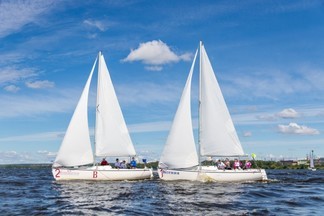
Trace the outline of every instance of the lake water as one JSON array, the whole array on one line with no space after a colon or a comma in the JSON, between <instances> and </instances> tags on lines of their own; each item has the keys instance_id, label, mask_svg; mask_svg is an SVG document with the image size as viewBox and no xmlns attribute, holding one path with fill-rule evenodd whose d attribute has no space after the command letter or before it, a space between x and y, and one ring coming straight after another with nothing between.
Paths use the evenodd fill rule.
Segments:
<instances>
[{"instance_id":1,"label":"lake water","mask_svg":"<svg viewBox=\"0 0 324 216\"><path fill-rule=\"evenodd\" d=\"M181 181L173 182L165 182L158 180L157 176L152 180L125 182L98 182L86 181L58 182L54 181L49 167L26 167L17 166L9 168L0 167L0 215L324 215L324 171L319 170L314 172L306 170L267 170L269 183L206 183Z\"/></svg>"}]
</instances>

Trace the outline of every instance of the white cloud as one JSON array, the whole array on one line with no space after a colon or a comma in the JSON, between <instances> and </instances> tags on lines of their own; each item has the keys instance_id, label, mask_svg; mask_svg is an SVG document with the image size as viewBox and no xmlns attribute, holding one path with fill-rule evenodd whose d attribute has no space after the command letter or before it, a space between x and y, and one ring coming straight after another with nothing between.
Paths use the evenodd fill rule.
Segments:
<instances>
[{"instance_id":1,"label":"white cloud","mask_svg":"<svg viewBox=\"0 0 324 216\"><path fill-rule=\"evenodd\" d=\"M53 88L55 86L54 82L51 82L47 80L42 80L44 81L36 81L32 82L30 81L25 83L27 87L35 89L51 88Z\"/></svg>"},{"instance_id":2,"label":"white cloud","mask_svg":"<svg viewBox=\"0 0 324 216\"><path fill-rule=\"evenodd\" d=\"M128 85L119 85L115 86L116 88L118 98L120 102L128 105L130 104L133 106L139 105L140 106L146 106L149 104L154 104L159 103L164 104L172 102L178 102L181 96L181 92L183 87L185 83L181 85L177 83L172 82L168 83L163 83L157 84L149 82L139 82L141 83L136 83Z\"/></svg>"},{"instance_id":3,"label":"white cloud","mask_svg":"<svg viewBox=\"0 0 324 216\"><path fill-rule=\"evenodd\" d=\"M64 112L71 111L76 107L77 101L80 96L80 89L76 90L66 89L57 90L54 95L50 93L45 95L33 94L28 96L15 94L16 95L0 95L0 118L6 118L26 116L39 116L44 114L53 113L60 113Z\"/></svg>"},{"instance_id":4,"label":"white cloud","mask_svg":"<svg viewBox=\"0 0 324 216\"><path fill-rule=\"evenodd\" d=\"M302 67L297 69L289 69L285 71L278 69L250 68L238 69L234 75L231 73L224 73L224 76L220 76L219 81L225 81L225 85L221 83L221 87L225 95L235 96L246 100L246 99L250 100L254 98L264 98L276 101L285 96L291 97L293 94L300 98L304 94L309 95L306 97L313 96L320 97L324 91L324 85L322 85L324 78L322 75L324 71L320 69L316 70L317 69L303 68ZM318 92L318 94L313 94L314 92Z\"/></svg>"},{"instance_id":5,"label":"white cloud","mask_svg":"<svg viewBox=\"0 0 324 216\"><path fill-rule=\"evenodd\" d=\"M98 29L103 32L107 30L107 24L103 21L96 20L92 20L86 19L88 20L84 20L83 23L91 27L94 27Z\"/></svg>"},{"instance_id":6,"label":"white cloud","mask_svg":"<svg viewBox=\"0 0 324 216\"><path fill-rule=\"evenodd\" d=\"M151 71L161 71L163 68L164 67L158 66L145 66L145 69Z\"/></svg>"},{"instance_id":7,"label":"white cloud","mask_svg":"<svg viewBox=\"0 0 324 216\"><path fill-rule=\"evenodd\" d=\"M15 83L22 80L33 77L37 76L35 69L29 68L19 69L15 67L6 67L0 69L0 85L2 84L11 83Z\"/></svg>"},{"instance_id":8,"label":"white cloud","mask_svg":"<svg viewBox=\"0 0 324 216\"><path fill-rule=\"evenodd\" d=\"M23 142L35 142L41 141L41 142L45 141L62 140L63 137L65 132L43 132L45 133L40 133L24 135L13 136L0 138L0 142L18 142L16 141Z\"/></svg>"},{"instance_id":9,"label":"white cloud","mask_svg":"<svg viewBox=\"0 0 324 216\"><path fill-rule=\"evenodd\" d=\"M20 88L14 85L9 85L5 87L4 86L4 90L8 91L9 92L13 92L14 93L19 91L20 89Z\"/></svg>"},{"instance_id":10,"label":"white cloud","mask_svg":"<svg viewBox=\"0 0 324 216\"><path fill-rule=\"evenodd\" d=\"M277 116L281 117L282 118L295 118L299 117L299 113L297 112L293 109L291 108L287 108L289 109L285 109L278 113L277 112Z\"/></svg>"},{"instance_id":11,"label":"white cloud","mask_svg":"<svg viewBox=\"0 0 324 216\"><path fill-rule=\"evenodd\" d=\"M296 123L289 123L289 125L278 125L278 129L280 133L288 134L292 134L309 135L316 135L321 133L316 129L310 128L306 126L300 125L299 125Z\"/></svg>"},{"instance_id":12,"label":"white cloud","mask_svg":"<svg viewBox=\"0 0 324 216\"><path fill-rule=\"evenodd\" d=\"M275 121L277 119L275 115L271 114L260 114L255 117L259 120L266 121Z\"/></svg>"},{"instance_id":13,"label":"white cloud","mask_svg":"<svg viewBox=\"0 0 324 216\"><path fill-rule=\"evenodd\" d=\"M52 152L45 151L27 152L7 151L0 151L0 164L23 164L42 163L48 163L52 162L54 158L56 153Z\"/></svg>"},{"instance_id":14,"label":"white cloud","mask_svg":"<svg viewBox=\"0 0 324 216\"><path fill-rule=\"evenodd\" d=\"M252 132L251 131L248 131L244 132L243 136L246 137L251 137L252 136Z\"/></svg>"},{"instance_id":15,"label":"white cloud","mask_svg":"<svg viewBox=\"0 0 324 216\"><path fill-rule=\"evenodd\" d=\"M13 65L22 61L26 59L26 57L21 51L13 50L8 50L4 53L0 53L0 64L3 65L9 65L7 64Z\"/></svg>"},{"instance_id":16,"label":"white cloud","mask_svg":"<svg viewBox=\"0 0 324 216\"><path fill-rule=\"evenodd\" d=\"M47 156L51 157L55 157L57 154L57 152L50 152L46 150L38 150L37 152L38 154Z\"/></svg>"},{"instance_id":17,"label":"white cloud","mask_svg":"<svg viewBox=\"0 0 324 216\"><path fill-rule=\"evenodd\" d=\"M149 132L166 131L168 131L169 130L171 126L171 122L169 121L163 121L159 122L151 122L135 124L132 124L128 126L130 133L134 133Z\"/></svg>"},{"instance_id":18,"label":"white cloud","mask_svg":"<svg viewBox=\"0 0 324 216\"><path fill-rule=\"evenodd\" d=\"M0 29L0 38L2 38L13 33L18 32L21 28L27 24L32 23L36 23L40 16L48 11L54 6L56 1L52 0L45 0L47 1L39 0L27 0L23 1L0 1L0 18L1 22Z\"/></svg>"},{"instance_id":19,"label":"white cloud","mask_svg":"<svg viewBox=\"0 0 324 216\"><path fill-rule=\"evenodd\" d=\"M191 55L190 53L186 53L182 55L178 55L173 52L169 47L169 46L160 40L152 40L154 41L144 42L146 43L141 43L137 49L133 50L131 50L130 54L124 59L121 61L127 62L140 61L149 66L147 69L152 69L151 66L159 66L158 69L162 69L161 65L165 64L178 62L181 60L187 61L190 60Z\"/></svg>"},{"instance_id":20,"label":"white cloud","mask_svg":"<svg viewBox=\"0 0 324 216\"><path fill-rule=\"evenodd\" d=\"M313 1L298 1L286 2L282 2L279 4L274 4L270 6L272 7L264 7L267 8L266 11L266 12L277 13L285 13L287 12L305 10L311 8L321 7L322 3L323 2L319 0L315 0Z\"/></svg>"}]
</instances>

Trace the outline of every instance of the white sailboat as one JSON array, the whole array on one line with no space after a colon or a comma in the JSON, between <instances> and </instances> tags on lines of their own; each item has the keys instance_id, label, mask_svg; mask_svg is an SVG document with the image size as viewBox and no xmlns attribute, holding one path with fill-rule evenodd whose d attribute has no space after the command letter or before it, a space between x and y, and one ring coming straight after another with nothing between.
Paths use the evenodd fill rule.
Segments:
<instances>
[{"instance_id":1,"label":"white sailboat","mask_svg":"<svg viewBox=\"0 0 324 216\"><path fill-rule=\"evenodd\" d=\"M110 165L106 166L95 165L95 157L131 157L136 155L136 153L125 122L123 116L103 55L99 52L98 57L95 61L83 91L73 115L52 168L52 174L56 180L134 180L152 178L152 169L145 168L141 169L114 169ZM96 117L94 145L95 150L93 151L90 139L88 120L88 102L89 90L92 77L97 61L98 58L98 74L97 90Z\"/></svg>"},{"instance_id":2,"label":"white sailboat","mask_svg":"<svg viewBox=\"0 0 324 216\"><path fill-rule=\"evenodd\" d=\"M316 169L314 165L314 151L312 150L309 157L309 165L308 169L314 171L316 171Z\"/></svg>"},{"instance_id":3,"label":"white sailboat","mask_svg":"<svg viewBox=\"0 0 324 216\"><path fill-rule=\"evenodd\" d=\"M191 96L190 92L192 76L198 51L197 50L187 79L173 123L160 159L158 173L161 180L179 180L232 182L249 181L266 180L267 176L264 169L250 169L244 170L240 169L232 170L221 170L214 166L201 166L201 157L237 157L245 155L235 129L220 88L203 44L200 42L199 95L199 118L198 141L198 154L197 152L194 137L191 116Z\"/></svg>"}]
</instances>

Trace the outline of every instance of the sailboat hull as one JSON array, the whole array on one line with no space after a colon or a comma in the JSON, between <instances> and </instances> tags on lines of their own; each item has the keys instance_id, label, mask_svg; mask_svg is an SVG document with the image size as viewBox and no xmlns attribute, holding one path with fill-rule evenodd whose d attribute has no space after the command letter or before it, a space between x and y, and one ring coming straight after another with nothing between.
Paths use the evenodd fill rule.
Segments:
<instances>
[{"instance_id":1,"label":"sailboat hull","mask_svg":"<svg viewBox=\"0 0 324 216\"><path fill-rule=\"evenodd\" d=\"M52 168L52 173L54 178L59 181L62 180L105 180L111 181L126 180L138 180L149 179L153 177L153 173L152 169L147 168L141 169L114 169L109 166L105 167L99 166L92 166L94 167L76 168Z\"/></svg>"},{"instance_id":2,"label":"sailboat hull","mask_svg":"<svg viewBox=\"0 0 324 216\"><path fill-rule=\"evenodd\" d=\"M201 171L197 169L195 170L179 170L159 169L158 173L160 179L169 181L176 180L202 181L203 182L209 181L222 182L237 182L260 181L266 181L267 177L266 173L264 169L260 169L238 170L219 170L216 168L208 168L202 167Z\"/></svg>"}]
</instances>

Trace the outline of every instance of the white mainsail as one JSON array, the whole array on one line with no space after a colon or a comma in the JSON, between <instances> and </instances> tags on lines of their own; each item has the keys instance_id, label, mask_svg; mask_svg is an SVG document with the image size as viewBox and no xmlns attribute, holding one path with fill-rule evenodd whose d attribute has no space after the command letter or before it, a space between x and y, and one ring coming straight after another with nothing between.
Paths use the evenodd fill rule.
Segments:
<instances>
[{"instance_id":1,"label":"white mainsail","mask_svg":"<svg viewBox=\"0 0 324 216\"><path fill-rule=\"evenodd\" d=\"M205 49L201 43L200 48L201 67L200 75L201 79L200 90L201 99L200 112L200 152L202 156L231 156L244 155L244 153L236 132L235 128L228 110L220 88Z\"/></svg>"},{"instance_id":2,"label":"white mainsail","mask_svg":"<svg viewBox=\"0 0 324 216\"><path fill-rule=\"evenodd\" d=\"M160 164L164 164L171 168L185 168L192 167L198 165L198 159L197 152L195 144L193 132L191 114L191 107L190 103L191 99L191 83L194 66L197 55L197 50L187 79L175 117L168 137L163 151L160 160Z\"/></svg>"},{"instance_id":3,"label":"white mainsail","mask_svg":"<svg viewBox=\"0 0 324 216\"><path fill-rule=\"evenodd\" d=\"M53 165L54 167L59 166L76 166L88 164L93 163L94 160L91 145L89 130L88 121L88 98L90 85L93 73L97 60L96 58L93 66L83 91L76 108L72 117L65 135L58 153Z\"/></svg>"},{"instance_id":4,"label":"white mainsail","mask_svg":"<svg viewBox=\"0 0 324 216\"><path fill-rule=\"evenodd\" d=\"M109 73L108 69L103 56L100 52L99 54L98 73L97 100L96 111L95 143L95 156L132 156L136 155L136 153L127 128L112 82Z\"/></svg>"}]
</instances>

